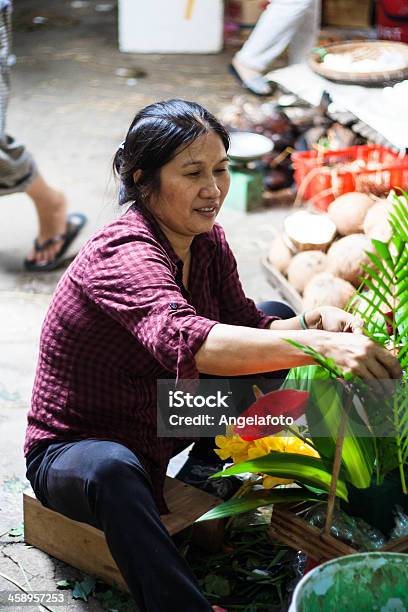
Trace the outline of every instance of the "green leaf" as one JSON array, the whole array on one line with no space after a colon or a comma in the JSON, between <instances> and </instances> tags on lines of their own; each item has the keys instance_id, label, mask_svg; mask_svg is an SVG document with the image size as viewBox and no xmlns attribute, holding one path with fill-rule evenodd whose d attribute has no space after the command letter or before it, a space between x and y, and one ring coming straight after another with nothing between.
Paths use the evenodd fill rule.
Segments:
<instances>
[{"instance_id":1,"label":"green leaf","mask_svg":"<svg viewBox=\"0 0 408 612\"><path fill-rule=\"evenodd\" d=\"M408 343L400 348L398 355L398 359L400 363L402 368L405 369L405 367L408 367Z\"/></svg>"},{"instance_id":2,"label":"green leaf","mask_svg":"<svg viewBox=\"0 0 408 612\"><path fill-rule=\"evenodd\" d=\"M325 357L318 352L312 347L307 345L304 345L293 340L285 339L288 343L297 348L301 350L307 355L313 358L316 362L318 364L330 372L333 376L345 378L346 376L339 367L335 364L334 360Z\"/></svg>"},{"instance_id":3,"label":"green leaf","mask_svg":"<svg viewBox=\"0 0 408 612\"><path fill-rule=\"evenodd\" d=\"M103 609L112 612L118 612L122 610L130 611L134 609L134 601L131 596L124 593L120 591L115 587L103 592L99 591L98 585L94 594L95 598L101 603Z\"/></svg>"},{"instance_id":4,"label":"green leaf","mask_svg":"<svg viewBox=\"0 0 408 612\"><path fill-rule=\"evenodd\" d=\"M367 251L367 255L374 265L375 269L376 269L391 283L393 282L393 278L385 264L378 256L373 253ZM366 281L366 279L363 280ZM365 263L364 266L366 265Z\"/></svg>"},{"instance_id":5,"label":"green leaf","mask_svg":"<svg viewBox=\"0 0 408 612\"><path fill-rule=\"evenodd\" d=\"M305 455L285 452L284 453L273 451L267 455L232 466L223 471L211 476L211 478L239 474L248 472L253 473L263 473L282 478L292 479L297 482L317 487L327 491L329 490L331 481L332 463L323 459ZM344 479L344 471L341 471L337 484L337 489L336 494L343 499L347 500L347 491Z\"/></svg>"},{"instance_id":6,"label":"green leaf","mask_svg":"<svg viewBox=\"0 0 408 612\"><path fill-rule=\"evenodd\" d=\"M337 438L343 409L344 399L338 383L330 382L315 382L311 387L309 393L309 400L306 412L308 427L311 438L320 455L330 460L334 459ZM342 462L349 481L357 488L367 488L371 482L375 459L375 449L373 440L367 427L358 414L354 406L352 406L346 428L342 452Z\"/></svg>"},{"instance_id":7,"label":"green leaf","mask_svg":"<svg viewBox=\"0 0 408 612\"><path fill-rule=\"evenodd\" d=\"M18 526L13 528L8 532L8 536L13 537L20 537L24 535L24 524L22 523Z\"/></svg>"},{"instance_id":8,"label":"green leaf","mask_svg":"<svg viewBox=\"0 0 408 612\"><path fill-rule=\"evenodd\" d=\"M81 599L87 601L93 592L95 587L96 582L95 578L90 576L86 576L81 582L76 581L73 588L72 595L74 599Z\"/></svg>"},{"instance_id":9,"label":"green leaf","mask_svg":"<svg viewBox=\"0 0 408 612\"><path fill-rule=\"evenodd\" d=\"M310 393L306 413L309 434L315 447L323 458L333 461L343 405L341 389L338 383L331 379L329 373L319 366L307 366L291 370L283 386L289 385L295 389L301 389ZM375 458L374 443L366 426L354 409L352 408L346 432L342 453L342 462L351 483L358 488L368 487L371 481Z\"/></svg>"},{"instance_id":10,"label":"green leaf","mask_svg":"<svg viewBox=\"0 0 408 612\"><path fill-rule=\"evenodd\" d=\"M387 437L385 438L376 438L377 450L377 457L380 480L380 484L381 483L385 475L389 472L393 470L398 467L397 445L394 438Z\"/></svg>"},{"instance_id":11,"label":"green leaf","mask_svg":"<svg viewBox=\"0 0 408 612\"><path fill-rule=\"evenodd\" d=\"M371 278L367 278L365 282L367 286L372 289L375 295L379 297L381 302L386 303L391 310L393 306L391 304L388 300L388 296L390 296L390 285L389 281L385 282L381 276L372 268L368 267L363 264L363 268L367 274L369 273ZM371 279L375 279L373 280L377 283L373 283Z\"/></svg>"},{"instance_id":12,"label":"green leaf","mask_svg":"<svg viewBox=\"0 0 408 612\"><path fill-rule=\"evenodd\" d=\"M406 192L402 191L400 195L394 194L394 201L393 212L390 213L389 218L393 233L399 237L406 242L408 242L408 195Z\"/></svg>"},{"instance_id":13,"label":"green leaf","mask_svg":"<svg viewBox=\"0 0 408 612\"><path fill-rule=\"evenodd\" d=\"M388 263L392 262L392 256L388 247L387 243L384 242L376 239L372 239L371 241L377 252L379 254L383 261Z\"/></svg>"},{"instance_id":14,"label":"green leaf","mask_svg":"<svg viewBox=\"0 0 408 612\"><path fill-rule=\"evenodd\" d=\"M391 303L390 299L389 286L388 286L384 289L383 290L384 292L383 294L377 284L373 282L370 278L366 278L365 282L367 286L368 287L372 290L375 295L377 295L381 296L381 302L386 304L389 309L393 311L393 306ZM376 281L377 279L374 277L377 275L373 274L372 275ZM385 294L385 290L386 292L387 290L387 294ZM384 286L385 288L385 283Z\"/></svg>"},{"instance_id":15,"label":"green leaf","mask_svg":"<svg viewBox=\"0 0 408 612\"><path fill-rule=\"evenodd\" d=\"M57 589L58 589L62 590L71 588L71 581L69 581L65 579L61 580L60 580L56 582Z\"/></svg>"},{"instance_id":16,"label":"green leaf","mask_svg":"<svg viewBox=\"0 0 408 612\"><path fill-rule=\"evenodd\" d=\"M241 497L234 497L227 501L215 507L199 518L196 522L222 518L231 516L252 510L261 507L279 503L293 503L303 501L321 501L325 499L314 492L308 492L303 489L293 488L275 488L273 489L264 489L256 491L252 491Z\"/></svg>"},{"instance_id":17,"label":"green leaf","mask_svg":"<svg viewBox=\"0 0 408 612\"><path fill-rule=\"evenodd\" d=\"M227 579L221 576L213 574L208 574L204 580L204 589L206 593L220 597L226 597L231 594L231 590L229 582Z\"/></svg>"},{"instance_id":18,"label":"green leaf","mask_svg":"<svg viewBox=\"0 0 408 612\"><path fill-rule=\"evenodd\" d=\"M308 366L301 366L291 369L282 385L282 389L290 388L310 392L311 384L319 380L327 380L331 378L328 370L319 365L312 365Z\"/></svg>"}]
</instances>

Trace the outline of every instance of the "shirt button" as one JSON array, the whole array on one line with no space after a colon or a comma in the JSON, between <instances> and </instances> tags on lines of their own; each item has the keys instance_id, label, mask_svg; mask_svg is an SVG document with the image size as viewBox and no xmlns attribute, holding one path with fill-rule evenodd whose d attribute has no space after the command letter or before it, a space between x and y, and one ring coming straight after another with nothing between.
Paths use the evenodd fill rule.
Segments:
<instances>
[{"instance_id":1,"label":"shirt button","mask_svg":"<svg viewBox=\"0 0 408 612\"><path fill-rule=\"evenodd\" d=\"M176 303L170 303L170 309L173 310L173 311L178 309L178 304Z\"/></svg>"}]
</instances>

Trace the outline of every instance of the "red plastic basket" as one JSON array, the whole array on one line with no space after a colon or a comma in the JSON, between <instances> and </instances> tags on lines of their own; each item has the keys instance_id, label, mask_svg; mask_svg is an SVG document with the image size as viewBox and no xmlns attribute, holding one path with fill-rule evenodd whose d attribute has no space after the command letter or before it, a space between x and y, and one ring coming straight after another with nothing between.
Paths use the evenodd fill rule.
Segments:
<instances>
[{"instance_id":1,"label":"red plastic basket","mask_svg":"<svg viewBox=\"0 0 408 612\"><path fill-rule=\"evenodd\" d=\"M292 157L299 197L305 200L310 200L318 210L326 211L331 201L345 193L355 191L385 195L394 187L408 189L408 155L400 156L396 152L379 145L360 145L336 151L317 152L319 151L293 152Z\"/></svg>"}]
</instances>

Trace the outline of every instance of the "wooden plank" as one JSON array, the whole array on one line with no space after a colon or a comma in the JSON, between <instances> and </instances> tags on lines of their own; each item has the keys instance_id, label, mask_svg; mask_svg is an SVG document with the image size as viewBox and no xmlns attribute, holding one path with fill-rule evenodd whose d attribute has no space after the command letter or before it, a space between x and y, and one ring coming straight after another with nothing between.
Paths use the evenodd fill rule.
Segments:
<instances>
[{"instance_id":1,"label":"wooden plank","mask_svg":"<svg viewBox=\"0 0 408 612\"><path fill-rule=\"evenodd\" d=\"M268 282L276 289L277 289L282 296L292 307L297 314L303 311L302 298L301 296L288 281L283 274L280 273L271 263L265 255L261 260L262 265L266 274Z\"/></svg>"},{"instance_id":2,"label":"wooden plank","mask_svg":"<svg viewBox=\"0 0 408 612\"><path fill-rule=\"evenodd\" d=\"M222 503L222 500L203 491L173 478L166 477L164 489L164 494L170 513L161 517L164 524L171 535L174 535L194 523L196 519L212 508Z\"/></svg>"},{"instance_id":3,"label":"wooden plank","mask_svg":"<svg viewBox=\"0 0 408 612\"><path fill-rule=\"evenodd\" d=\"M109 551L103 532L87 524L72 520L43 506L35 497L32 492L25 492L23 496L24 516L24 534L25 542L82 571L102 578L110 584L115 584L123 590L128 591L127 586ZM220 499L175 479L167 477L164 489L166 501L171 513L160 517L171 536L192 525L197 518L223 501ZM198 543L211 550L217 549L221 546L223 534L223 521L207 521L194 526Z\"/></svg>"},{"instance_id":4,"label":"wooden plank","mask_svg":"<svg viewBox=\"0 0 408 612\"><path fill-rule=\"evenodd\" d=\"M110 584L116 584L120 589L128 591L127 586L114 561L107 546L103 532L89 525L71 520L60 514L44 507L34 496L24 492L23 498L24 514L24 538L26 543L34 546L60 560L82 571L102 578Z\"/></svg>"}]
</instances>

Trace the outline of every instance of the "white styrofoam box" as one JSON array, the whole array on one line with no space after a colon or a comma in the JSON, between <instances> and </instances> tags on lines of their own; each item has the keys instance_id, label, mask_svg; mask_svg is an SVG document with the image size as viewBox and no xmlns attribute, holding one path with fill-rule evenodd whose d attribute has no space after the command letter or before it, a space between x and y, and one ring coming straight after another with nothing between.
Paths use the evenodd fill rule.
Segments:
<instances>
[{"instance_id":1,"label":"white styrofoam box","mask_svg":"<svg viewBox=\"0 0 408 612\"><path fill-rule=\"evenodd\" d=\"M119 49L124 52L147 53L218 53L223 47L223 0L119 0Z\"/></svg>"}]
</instances>

